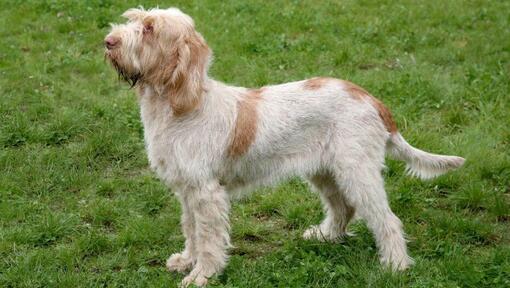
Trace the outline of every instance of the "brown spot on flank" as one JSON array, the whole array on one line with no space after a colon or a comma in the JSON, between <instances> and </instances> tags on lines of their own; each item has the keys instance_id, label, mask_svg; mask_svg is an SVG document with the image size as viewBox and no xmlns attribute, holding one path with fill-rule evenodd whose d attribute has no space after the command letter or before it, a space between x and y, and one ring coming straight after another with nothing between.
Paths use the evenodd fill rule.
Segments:
<instances>
[{"instance_id":1,"label":"brown spot on flank","mask_svg":"<svg viewBox=\"0 0 510 288\"><path fill-rule=\"evenodd\" d=\"M325 77L314 77L316 78L312 78L305 81L303 85L304 85L304 89L311 90L317 90L324 86L325 84L331 80L335 80L334 79Z\"/></svg>"},{"instance_id":2,"label":"brown spot on flank","mask_svg":"<svg viewBox=\"0 0 510 288\"><path fill-rule=\"evenodd\" d=\"M247 152L249 148L254 141L256 137L258 121L258 115L257 106L262 97L263 88L255 90L249 90L237 104L238 108L234 131L232 140L228 150L229 155L233 157L240 156Z\"/></svg>"},{"instance_id":3,"label":"brown spot on flank","mask_svg":"<svg viewBox=\"0 0 510 288\"><path fill-rule=\"evenodd\" d=\"M397 126L393 118L391 113L387 107L379 100L371 95L364 89L348 81L342 80L343 85L345 90L349 93L350 96L357 100L368 100L375 109L377 110L380 117L388 132L393 133L397 133Z\"/></svg>"}]
</instances>

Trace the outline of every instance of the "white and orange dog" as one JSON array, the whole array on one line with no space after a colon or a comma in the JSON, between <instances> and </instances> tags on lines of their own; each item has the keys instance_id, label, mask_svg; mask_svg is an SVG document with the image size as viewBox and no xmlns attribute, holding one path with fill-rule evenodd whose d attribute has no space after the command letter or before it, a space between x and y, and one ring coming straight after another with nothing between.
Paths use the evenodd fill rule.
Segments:
<instances>
[{"instance_id":1,"label":"white and orange dog","mask_svg":"<svg viewBox=\"0 0 510 288\"><path fill-rule=\"evenodd\" d=\"M347 81L329 78L318 78L255 89L229 86L208 77L211 52L201 35L195 30L193 20L176 8L147 10L131 8L122 15L129 20L126 24L112 26L112 32L105 38L106 56L120 75L138 89L146 147L151 167L164 182L173 189L182 206L182 229L186 240L184 251L170 255L166 265L170 271L191 271L183 280L182 285L205 285L208 278L222 270L226 266L230 244L228 215L230 194L262 185L270 185L296 175L304 177L320 195L327 215L320 225L312 226L304 232L303 238L333 241L346 235L346 228L354 213L364 219L374 234L382 263L398 270L407 268L413 261L408 255L401 222L390 209L381 173L386 152L395 159L404 160L410 173L424 179L440 175L463 164L464 158L431 154L412 147L400 135L389 111L383 104L363 89Z\"/></svg>"}]
</instances>

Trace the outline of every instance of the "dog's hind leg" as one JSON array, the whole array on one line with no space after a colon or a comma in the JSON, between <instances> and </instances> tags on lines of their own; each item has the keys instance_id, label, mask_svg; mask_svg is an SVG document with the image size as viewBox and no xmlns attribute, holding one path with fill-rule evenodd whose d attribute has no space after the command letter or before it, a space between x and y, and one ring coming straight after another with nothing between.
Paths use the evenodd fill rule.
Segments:
<instances>
[{"instance_id":1,"label":"dog's hind leg","mask_svg":"<svg viewBox=\"0 0 510 288\"><path fill-rule=\"evenodd\" d=\"M320 241L330 241L334 242L341 239L344 236L348 234L346 230L348 224L354 214L354 210L353 207L347 204L342 191L331 173L324 172L308 178L312 189L317 191L321 198L325 210L326 216L320 225L316 225L312 226L305 231L302 238L309 239L316 239Z\"/></svg>"},{"instance_id":2,"label":"dog's hind leg","mask_svg":"<svg viewBox=\"0 0 510 288\"><path fill-rule=\"evenodd\" d=\"M408 255L401 221L394 215L389 206L384 186L384 182L381 173L382 164L374 162L372 158L357 157L353 163L348 163L345 161L338 161L337 182L343 186L345 198L349 204L353 206L359 216L367 221L368 226L374 233L382 264L389 266L396 270L404 270L414 262Z\"/></svg>"}]
</instances>

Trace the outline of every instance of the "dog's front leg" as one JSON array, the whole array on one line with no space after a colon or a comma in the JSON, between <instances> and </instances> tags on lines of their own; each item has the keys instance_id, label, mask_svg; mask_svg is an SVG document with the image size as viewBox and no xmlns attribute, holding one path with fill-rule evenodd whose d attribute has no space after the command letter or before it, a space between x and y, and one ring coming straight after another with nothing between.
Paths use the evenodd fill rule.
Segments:
<instances>
[{"instance_id":1,"label":"dog's front leg","mask_svg":"<svg viewBox=\"0 0 510 288\"><path fill-rule=\"evenodd\" d=\"M184 237L185 237L185 249L180 253L175 253L170 256L166 263L166 268L170 271L184 272L192 268L192 264L196 261L195 236L195 225L194 216L193 212L188 205L189 204L185 197L190 197L190 193L186 193L186 191L179 191L175 193L180 201L182 213L181 218L181 225Z\"/></svg>"},{"instance_id":2,"label":"dog's front leg","mask_svg":"<svg viewBox=\"0 0 510 288\"><path fill-rule=\"evenodd\" d=\"M225 266L228 258L227 251L230 245L229 226L228 215L230 206L228 194L216 181L212 181L198 188L190 190L184 199L189 210L193 215L195 232L194 235L194 243L196 262L190 274L185 277L182 282L183 287L194 283L199 286L203 286L207 284L207 279L216 273L220 272Z\"/></svg>"}]
</instances>

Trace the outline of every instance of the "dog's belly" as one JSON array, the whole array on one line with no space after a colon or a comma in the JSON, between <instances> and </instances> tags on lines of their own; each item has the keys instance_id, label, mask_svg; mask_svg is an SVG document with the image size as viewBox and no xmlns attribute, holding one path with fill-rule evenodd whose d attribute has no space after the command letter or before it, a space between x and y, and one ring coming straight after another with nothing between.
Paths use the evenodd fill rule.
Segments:
<instances>
[{"instance_id":1,"label":"dog's belly","mask_svg":"<svg viewBox=\"0 0 510 288\"><path fill-rule=\"evenodd\" d=\"M221 182L229 193L237 195L241 194L244 195L254 190L259 187L273 186L290 178L298 176L305 177L313 174L320 169L323 165L322 153L318 149L314 151L309 151L300 153L268 157L255 159L248 157L235 163L224 177L221 178Z\"/></svg>"}]
</instances>

